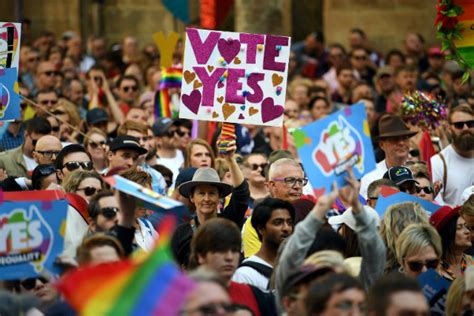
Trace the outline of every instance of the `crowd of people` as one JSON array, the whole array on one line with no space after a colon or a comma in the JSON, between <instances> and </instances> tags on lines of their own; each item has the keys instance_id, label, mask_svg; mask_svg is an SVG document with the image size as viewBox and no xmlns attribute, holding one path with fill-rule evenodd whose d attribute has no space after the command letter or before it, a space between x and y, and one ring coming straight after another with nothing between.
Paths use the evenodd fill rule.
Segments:
<instances>
[{"instance_id":1,"label":"crowd of people","mask_svg":"<svg viewBox=\"0 0 474 316\"><path fill-rule=\"evenodd\" d=\"M450 283L444 312L448 315L471 315L474 310L474 261L474 92L471 81L462 82L463 72L455 62L445 60L444 53L436 46L426 47L423 37L415 33L406 34L404 42L384 53L371 47L368 35L359 28L349 30L347 43L325 43L323 33L315 32L292 45L288 69L288 82L284 124L288 128L236 125L236 140L229 143L224 153L216 151L219 141L219 125L177 118L155 117L155 93L162 77L159 49L151 43L141 47L134 37L128 36L118 43L111 43L104 37L90 36L85 43L75 32L66 32L60 38L47 31L33 40L25 22L20 54L19 89L22 96L21 119L0 126L0 186L3 191L41 190L63 190L69 201L64 251L56 261L67 272L79 267L117 261L141 251L149 252L160 237L155 229L162 219L158 213L138 206L134 199L110 188L103 179L108 176L118 175L181 202L192 219L181 218L171 240L171 247L177 265L198 284L181 309L181 315L430 315L430 307L417 276L431 269ZM306 125L357 102L364 102L377 162L376 169L357 180L349 168L346 179L348 184L319 197L315 197L307 176L288 130ZM0 296L0 315L14 315L21 309L48 315L76 315L56 289L50 276L3 281ZM448 106L448 117L429 133L436 152L429 158L420 144L423 132L420 127L404 121L400 111L404 93L421 90ZM409 194L438 205L439 209L431 215L419 203L402 201L389 206L381 217L374 209L383 186ZM174 67L180 67L183 55L183 46L180 40L173 55ZM179 89L169 90L173 108L179 107ZM22 299L22 293L33 294L36 300Z\"/></svg>"}]
</instances>

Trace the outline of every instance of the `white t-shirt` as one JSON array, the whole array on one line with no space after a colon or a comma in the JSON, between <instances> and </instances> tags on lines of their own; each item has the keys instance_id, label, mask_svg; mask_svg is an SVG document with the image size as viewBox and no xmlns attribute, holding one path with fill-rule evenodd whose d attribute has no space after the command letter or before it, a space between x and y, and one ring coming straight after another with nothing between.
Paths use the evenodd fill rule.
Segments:
<instances>
[{"instance_id":1,"label":"white t-shirt","mask_svg":"<svg viewBox=\"0 0 474 316\"><path fill-rule=\"evenodd\" d=\"M35 160L25 155L23 155L24 160L27 168L27 172L28 170L29 172L34 170L38 164L37 163Z\"/></svg>"},{"instance_id":2,"label":"white t-shirt","mask_svg":"<svg viewBox=\"0 0 474 316\"><path fill-rule=\"evenodd\" d=\"M138 221L140 228L135 230L135 240L136 244L146 252L150 251L154 248L155 241L158 237L158 233L156 231L153 227L152 223L146 219L142 218L138 218Z\"/></svg>"},{"instance_id":3,"label":"white t-shirt","mask_svg":"<svg viewBox=\"0 0 474 316\"><path fill-rule=\"evenodd\" d=\"M234 274L231 281L253 285L263 291L268 292L268 287L269 279L267 278L252 267L247 267L239 267ZM244 262L251 261L262 264L271 268L274 267L268 263L255 255L253 255L243 261Z\"/></svg>"},{"instance_id":4,"label":"white t-shirt","mask_svg":"<svg viewBox=\"0 0 474 316\"><path fill-rule=\"evenodd\" d=\"M385 160L383 160L376 165L376 169L364 175L361 179L361 183L360 190L359 194L365 198L366 200L367 198L367 193L368 187L372 182L383 178L383 176L388 169Z\"/></svg>"},{"instance_id":5,"label":"white t-shirt","mask_svg":"<svg viewBox=\"0 0 474 316\"><path fill-rule=\"evenodd\" d=\"M173 173L173 183L171 187L174 187L174 185L176 178L179 173L179 169L181 168L184 163L184 156L181 150L176 150L176 154L175 157L171 158L167 158L157 157L156 162L156 164L159 164L164 166L171 170Z\"/></svg>"},{"instance_id":6,"label":"white t-shirt","mask_svg":"<svg viewBox=\"0 0 474 316\"><path fill-rule=\"evenodd\" d=\"M436 201L442 204L448 204L452 206L460 205L463 191L470 186L474 184L474 158L465 158L456 153L451 144L441 151L445 159L447 168L447 179L446 188L442 189L436 198ZM443 178L444 172L443 163L439 155L432 156L431 160L432 174L433 182L440 181L443 183Z\"/></svg>"}]
</instances>

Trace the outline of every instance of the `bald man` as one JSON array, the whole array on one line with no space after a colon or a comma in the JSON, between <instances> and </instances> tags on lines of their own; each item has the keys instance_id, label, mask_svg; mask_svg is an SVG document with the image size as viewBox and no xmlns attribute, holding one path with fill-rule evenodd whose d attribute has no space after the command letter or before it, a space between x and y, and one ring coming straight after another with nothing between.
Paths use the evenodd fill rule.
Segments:
<instances>
[{"instance_id":1,"label":"bald man","mask_svg":"<svg viewBox=\"0 0 474 316\"><path fill-rule=\"evenodd\" d=\"M39 138L36 144L35 149L33 153L33 157L35 161L39 164L54 164L56 157L61 150L62 149L62 145L60 141L57 137L50 135L46 135Z\"/></svg>"}]
</instances>

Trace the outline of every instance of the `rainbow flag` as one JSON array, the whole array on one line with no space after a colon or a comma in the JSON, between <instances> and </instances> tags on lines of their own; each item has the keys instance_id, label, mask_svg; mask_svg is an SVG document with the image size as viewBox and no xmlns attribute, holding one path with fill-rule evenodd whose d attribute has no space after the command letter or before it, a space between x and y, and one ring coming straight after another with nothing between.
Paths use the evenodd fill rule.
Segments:
<instances>
[{"instance_id":1,"label":"rainbow flag","mask_svg":"<svg viewBox=\"0 0 474 316\"><path fill-rule=\"evenodd\" d=\"M463 8L464 13L458 17L460 23L462 24L463 30L461 31L462 39L455 39L454 42L459 54L463 57L470 69L474 69L474 1L470 0L457 0L453 3Z\"/></svg>"},{"instance_id":2,"label":"rainbow flag","mask_svg":"<svg viewBox=\"0 0 474 316\"><path fill-rule=\"evenodd\" d=\"M171 118L173 115L171 108L170 98L169 93L169 88L181 88L182 74L182 68L174 67L170 67L162 70L162 77L158 89L155 94L154 106L156 118L161 117L166 117Z\"/></svg>"},{"instance_id":3,"label":"rainbow flag","mask_svg":"<svg viewBox=\"0 0 474 316\"><path fill-rule=\"evenodd\" d=\"M170 242L175 224L174 218L168 217L161 223L159 231L159 239L153 251L145 259L135 258L129 259L118 262L81 268L65 275L59 282L57 286L71 306L82 316L88 316L125 315L129 316L166 315L177 315L181 309L187 293L194 288L194 283L187 276L183 274L173 262L170 247Z\"/></svg>"}]
</instances>

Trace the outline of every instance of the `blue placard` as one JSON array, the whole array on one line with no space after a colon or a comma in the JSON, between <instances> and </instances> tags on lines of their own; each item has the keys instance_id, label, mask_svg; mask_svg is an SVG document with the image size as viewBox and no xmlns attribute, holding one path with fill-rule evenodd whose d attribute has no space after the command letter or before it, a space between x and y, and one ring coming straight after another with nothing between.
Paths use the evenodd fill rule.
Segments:
<instances>
[{"instance_id":1,"label":"blue placard","mask_svg":"<svg viewBox=\"0 0 474 316\"><path fill-rule=\"evenodd\" d=\"M365 174L373 170L376 166L365 108L363 102L347 107L323 119L318 120L301 128L296 130L292 133L298 153L316 196L331 191L332 184L335 180L339 187L345 186L346 168L351 166L356 178L360 178Z\"/></svg>"},{"instance_id":2,"label":"blue placard","mask_svg":"<svg viewBox=\"0 0 474 316\"><path fill-rule=\"evenodd\" d=\"M17 82L17 68L7 68L3 69L0 69L0 120L12 120L20 118L20 97L17 92L18 85Z\"/></svg>"},{"instance_id":3,"label":"blue placard","mask_svg":"<svg viewBox=\"0 0 474 316\"><path fill-rule=\"evenodd\" d=\"M378 197L376 207L375 209L381 218L382 218L385 212L388 207L394 204L408 202L416 202L421 204L421 205L430 215L437 211L441 206L430 202L415 196L402 192L398 192L388 196L384 194L382 189Z\"/></svg>"},{"instance_id":4,"label":"blue placard","mask_svg":"<svg viewBox=\"0 0 474 316\"><path fill-rule=\"evenodd\" d=\"M431 315L445 315L445 311L446 297L448 289L451 283L438 274L435 270L431 269L423 273L418 276L418 280L422 288L423 293L425 296L430 306Z\"/></svg>"},{"instance_id":5,"label":"blue placard","mask_svg":"<svg viewBox=\"0 0 474 316\"><path fill-rule=\"evenodd\" d=\"M43 274L58 274L60 271L59 267L54 264L55 259L64 249L64 234L62 230L65 226L68 204L66 200L47 201L46 203L41 201L5 201L1 204L0 211L0 279L5 280L20 279L34 277Z\"/></svg>"}]
</instances>

